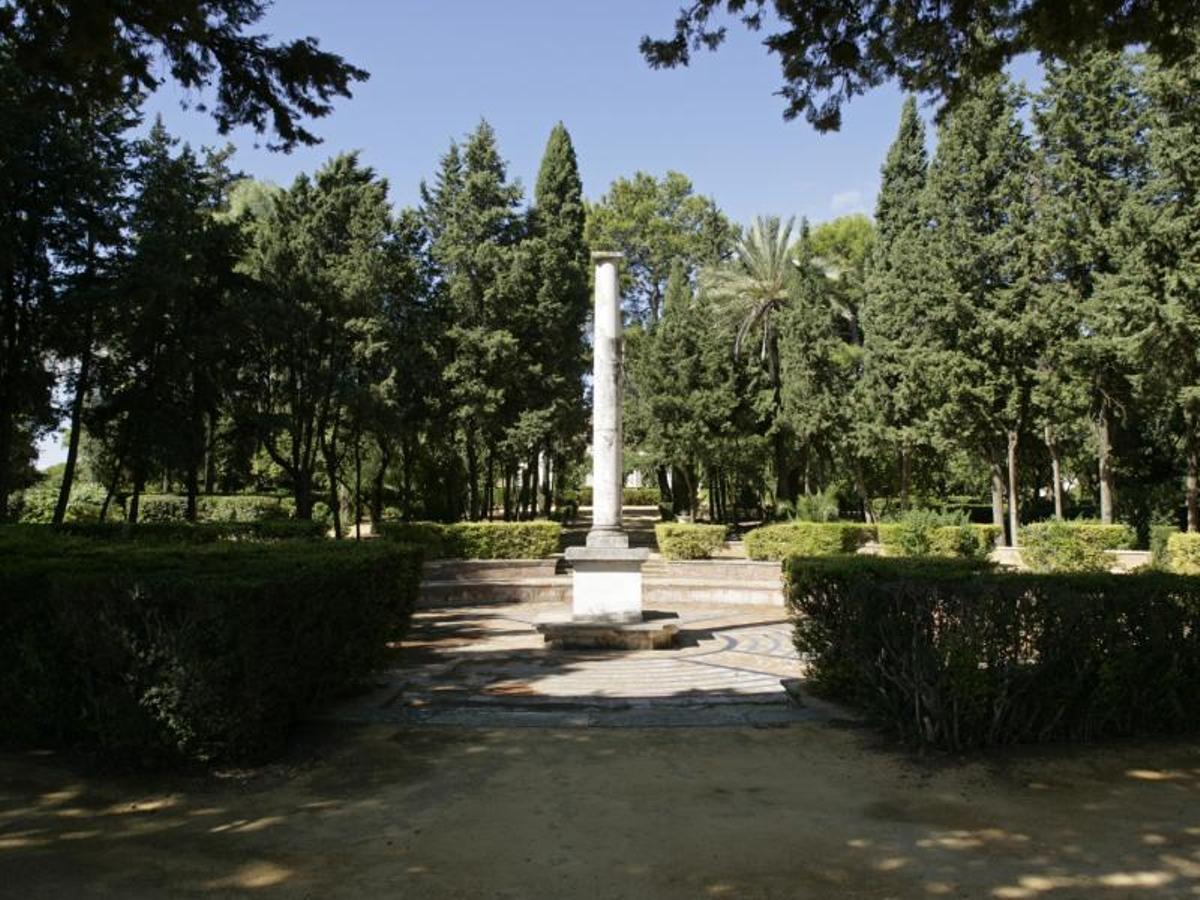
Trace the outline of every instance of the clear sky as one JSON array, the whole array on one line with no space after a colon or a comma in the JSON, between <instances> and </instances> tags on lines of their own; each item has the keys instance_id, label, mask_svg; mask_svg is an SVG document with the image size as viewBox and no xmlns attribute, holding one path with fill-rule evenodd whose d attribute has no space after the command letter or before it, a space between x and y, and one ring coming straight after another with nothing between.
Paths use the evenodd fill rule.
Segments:
<instances>
[{"instance_id":1,"label":"clear sky","mask_svg":"<svg viewBox=\"0 0 1200 900\"><path fill-rule=\"evenodd\" d=\"M762 213L805 215L816 222L846 212L871 211L881 161L897 124L901 95L894 87L883 87L849 105L841 133L820 135L804 121L783 122L777 60L766 53L757 36L732 23L728 43L716 54L699 54L688 69L656 72L645 65L636 47L642 34L668 35L679 0L609 0L599 3L570 0L341 0L278 0L262 26L278 38L312 35L372 75L315 128L325 143L286 156L256 148L252 132L231 134L241 169L285 185L300 171L310 171L334 153L352 149L388 178L396 204L415 204L420 179L431 176L450 140L472 129L482 116L494 126L511 174L531 187L549 130L560 119L567 125L577 149L586 195L596 199L616 177L641 169L659 175L672 168L690 176L700 192L712 196L733 219L743 223ZM180 92L167 86L150 100L148 111L162 114L170 131L196 144L217 144L216 130L202 113L180 110Z\"/></svg>"},{"instance_id":2,"label":"clear sky","mask_svg":"<svg viewBox=\"0 0 1200 900\"><path fill-rule=\"evenodd\" d=\"M642 170L659 176L672 169L686 174L734 220L744 225L760 214L807 216L813 222L873 209L881 163L897 127L902 95L894 85L883 86L845 106L841 132L819 135L805 120L783 121L778 61L761 47L761 38L731 21L728 41L716 54L698 53L689 68L655 72L645 64L636 48L642 35L668 36L681 0L508 0L277 0L260 28L280 39L310 35L372 75L314 127L324 143L286 155L266 150L248 128L222 139L208 114L181 108L186 96L169 82L147 101L148 119L161 114L170 132L197 146L236 145L235 166L249 175L287 185L299 172L312 171L337 152L353 150L388 179L396 206L417 204L419 181L433 176L441 153L485 117L495 129L511 175L531 189L550 128L561 119L569 129L577 151L586 195L596 200L615 178ZM65 455L55 436L41 443L39 465L58 463ZM1037 78L1034 65L1018 65L1016 75Z\"/></svg>"}]
</instances>

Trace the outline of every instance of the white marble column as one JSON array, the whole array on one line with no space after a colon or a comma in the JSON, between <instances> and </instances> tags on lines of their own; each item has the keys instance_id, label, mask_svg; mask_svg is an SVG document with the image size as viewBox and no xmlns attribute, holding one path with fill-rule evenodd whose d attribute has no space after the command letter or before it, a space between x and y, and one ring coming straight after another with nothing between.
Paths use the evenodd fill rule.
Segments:
<instances>
[{"instance_id":1,"label":"white marble column","mask_svg":"<svg viewBox=\"0 0 1200 900\"><path fill-rule=\"evenodd\" d=\"M588 547L628 547L628 539L622 529L623 461L622 405L623 397L623 327L617 266L623 254L612 252L597 252L592 254L595 271L593 402L593 525L587 537Z\"/></svg>"},{"instance_id":2,"label":"white marble column","mask_svg":"<svg viewBox=\"0 0 1200 900\"><path fill-rule=\"evenodd\" d=\"M592 253L595 271L593 414L593 522L584 547L570 547L565 554L573 569L572 623L586 627L602 623L638 624L643 621L641 568L649 553L645 548L630 549L628 535L622 530L623 458L622 412L623 386L623 328L618 275L619 252Z\"/></svg>"}]
</instances>

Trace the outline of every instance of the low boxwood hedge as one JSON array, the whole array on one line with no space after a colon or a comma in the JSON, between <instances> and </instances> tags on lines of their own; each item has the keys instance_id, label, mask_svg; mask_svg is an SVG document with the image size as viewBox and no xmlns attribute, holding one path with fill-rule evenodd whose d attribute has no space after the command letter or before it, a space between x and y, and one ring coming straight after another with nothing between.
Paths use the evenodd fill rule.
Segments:
<instances>
[{"instance_id":1,"label":"low boxwood hedge","mask_svg":"<svg viewBox=\"0 0 1200 900\"><path fill-rule=\"evenodd\" d=\"M186 522L156 522L131 526L123 523L67 523L54 527L53 531L77 537L114 541L130 541L148 543L178 542L196 544L223 542L267 542L285 540L318 540L324 537L326 528L319 522L283 519L257 521L235 521L191 524Z\"/></svg>"},{"instance_id":2,"label":"low boxwood hedge","mask_svg":"<svg viewBox=\"0 0 1200 900\"><path fill-rule=\"evenodd\" d=\"M818 692L865 709L911 742L955 750L998 744L1190 731L1200 724L1200 579L1154 572L1123 575L999 573L975 561L854 557L823 560L792 558L787 565L796 647L809 660L811 681Z\"/></svg>"},{"instance_id":3,"label":"low boxwood hedge","mask_svg":"<svg viewBox=\"0 0 1200 900\"><path fill-rule=\"evenodd\" d=\"M719 524L689 524L660 522L655 524L655 533L659 551L664 558L679 560L704 559L710 557L712 553L723 545L728 531L728 526Z\"/></svg>"},{"instance_id":4,"label":"low boxwood hedge","mask_svg":"<svg viewBox=\"0 0 1200 900\"><path fill-rule=\"evenodd\" d=\"M887 556L927 556L978 559L986 558L996 544L1003 530L998 526L977 524L940 525L924 528L905 522L877 524L876 531L879 541Z\"/></svg>"},{"instance_id":5,"label":"low boxwood hedge","mask_svg":"<svg viewBox=\"0 0 1200 900\"><path fill-rule=\"evenodd\" d=\"M294 513L295 505L291 498L269 495L202 495L197 498L197 522L245 522L287 518ZM139 497L139 523L186 522L187 496L171 494L147 494Z\"/></svg>"},{"instance_id":6,"label":"low boxwood hedge","mask_svg":"<svg viewBox=\"0 0 1200 900\"><path fill-rule=\"evenodd\" d=\"M1133 549L1136 542L1136 532L1129 525L1105 524L1083 520L1035 522L1022 528L1019 537L1022 560L1031 571L1039 573L1105 571L1113 564L1108 550Z\"/></svg>"},{"instance_id":7,"label":"low boxwood hedge","mask_svg":"<svg viewBox=\"0 0 1200 900\"><path fill-rule=\"evenodd\" d=\"M861 546L875 537L874 527L857 523L825 522L793 522L764 526L751 530L745 535L744 544L747 555L752 560L781 560L789 556L825 556L839 554L853 553Z\"/></svg>"},{"instance_id":8,"label":"low boxwood hedge","mask_svg":"<svg viewBox=\"0 0 1200 900\"><path fill-rule=\"evenodd\" d=\"M384 522L380 524L380 534L389 539L422 546L428 558L495 559L534 559L550 557L559 551L561 539L561 524L550 521L526 522L464 522L449 524L430 522Z\"/></svg>"},{"instance_id":9,"label":"low boxwood hedge","mask_svg":"<svg viewBox=\"0 0 1200 900\"><path fill-rule=\"evenodd\" d=\"M1169 570L1178 574L1195 576L1200 574L1200 533L1194 532L1183 533L1177 532L1168 538L1166 551L1167 563Z\"/></svg>"},{"instance_id":10,"label":"low boxwood hedge","mask_svg":"<svg viewBox=\"0 0 1200 900\"><path fill-rule=\"evenodd\" d=\"M68 536L49 536L44 532L36 545L28 532L0 535L0 659L5 660L5 677L0 680L0 740L7 743L80 747L127 765L264 759L280 749L290 725L316 704L358 682L385 662L388 643L404 635L420 579L420 549L386 542L221 543L204 546L107 542Z\"/></svg>"}]
</instances>

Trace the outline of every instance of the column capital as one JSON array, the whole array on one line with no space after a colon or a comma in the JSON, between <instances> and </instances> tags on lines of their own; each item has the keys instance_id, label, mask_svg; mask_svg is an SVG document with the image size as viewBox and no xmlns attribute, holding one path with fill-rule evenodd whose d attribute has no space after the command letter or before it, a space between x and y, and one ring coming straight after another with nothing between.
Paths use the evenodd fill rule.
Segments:
<instances>
[{"instance_id":1,"label":"column capital","mask_svg":"<svg viewBox=\"0 0 1200 900\"><path fill-rule=\"evenodd\" d=\"M590 255L593 262L596 263L607 261L618 261L624 258L624 254L620 251L592 251Z\"/></svg>"}]
</instances>

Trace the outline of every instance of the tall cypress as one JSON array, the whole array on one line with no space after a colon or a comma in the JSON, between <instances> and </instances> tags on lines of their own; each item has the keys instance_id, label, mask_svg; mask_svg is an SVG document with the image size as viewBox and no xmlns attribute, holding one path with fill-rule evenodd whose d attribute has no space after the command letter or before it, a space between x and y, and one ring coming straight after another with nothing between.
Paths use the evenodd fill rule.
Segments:
<instances>
[{"instance_id":1,"label":"tall cypress","mask_svg":"<svg viewBox=\"0 0 1200 900\"><path fill-rule=\"evenodd\" d=\"M1037 238L1048 275L1048 321L1054 328L1046 372L1055 382L1053 409L1070 409L1079 395L1094 423L1102 521L1113 521L1115 498L1113 445L1119 410L1131 398L1134 362L1128 324L1140 314L1133 294L1108 291L1103 297L1097 287L1120 268L1131 243L1118 230L1124 210L1146 182L1145 109L1130 60L1118 53L1096 50L1070 65L1052 65L1047 68L1046 86L1034 110L1043 172Z\"/></svg>"},{"instance_id":2,"label":"tall cypress","mask_svg":"<svg viewBox=\"0 0 1200 900\"><path fill-rule=\"evenodd\" d=\"M910 96L903 105L898 133L887 154L875 211L876 243L867 267L865 299L862 315L864 335L864 393L867 399L869 426L862 430L877 432L879 442L898 452L901 505L908 507L913 457L916 448L928 440L923 423L921 376L924 364L922 322L927 298L921 296L926 285L924 245L928 237L920 206L928 169L925 129L914 99Z\"/></svg>"},{"instance_id":3,"label":"tall cypress","mask_svg":"<svg viewBox=\"0 0 1200 900\"><path fill-rule=\"evenodd\" d=\"M544 378L537 390L550 409L548 433L539 448L546 476L542 481L542 510L549 514L553 492L551 475L559 472L567 449L566 440L583 429L582 384L586 366L584 332L590 309L588 279L589 258L584 235L586 215L576 154L567 128L560 122L552 128L540 165L530 217L530 241L536 262L536 320L531 338Z\"/></svg>"},{"instance_id":4,"label":"tall cypress","mask_svg":"<svg viewBox=\"0 0 1200 900\"><path fill-rule=\"evenodd\" d=\"M943 128L928 177L922 214L931 229L927 248L933 300L923 314L933 347L924 387L935 399L934 418L945 441L967 450L991 471L994 524L1004 525L1004 494L1009 493L1009 539L1016 541L1018 521L1018 441L1028 422L1038 350L1039 317L1032 289L1033 263L1030 253L1032 219L1031 144L1019 117L1020 94L1007 80L997 76L961 102Z\"/></svg>"}]
</instances>

